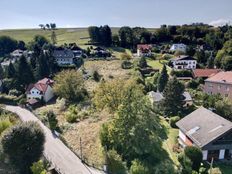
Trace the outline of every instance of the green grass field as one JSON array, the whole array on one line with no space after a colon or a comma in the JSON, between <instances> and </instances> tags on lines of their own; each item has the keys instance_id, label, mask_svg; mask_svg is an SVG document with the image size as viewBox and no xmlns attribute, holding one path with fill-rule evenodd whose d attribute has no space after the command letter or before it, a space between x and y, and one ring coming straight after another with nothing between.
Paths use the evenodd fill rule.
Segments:
<instances>
[{"instance_id":1,"label":"green grass field","mask_svg":"<svg viewBox=\"0 0 232 174\"><path fill-rule=\"evenodd\" d=\"M88 43L89 39L88 29L86 28L61 28L56 30L55 30L57 37L57 44L60 45L64 44L65 43L76 43L82 47L85 47L85 44ZM26 43L30 42L36 34L37 35L42 35L46 37L46 38L50 40L51 34L51 30L44 30L37 28L39 29L14 29L4 30L0 30L0 36L7 35L5 36L9 36L17 40L22 40ZM119 30L119 28L111 28L112 32L112 34L117 34ZM153 32L155 31L155 29L149 28L148 31Z\"/></svg>"},{"instance_id":2,"label":"green grass field","mask_svg":"<svg viewBox=\"0 0 232 174\"><path fill-rule=\"evenodd\" d=\"M163 65L168 63L168 61L166 60L157 60L147 59L147 64L153 68L155 69L159 69L161 71L163 67ZM171 72L171 68L167 66L167 70L169 74Z\"/></svg>"}]
</instances>

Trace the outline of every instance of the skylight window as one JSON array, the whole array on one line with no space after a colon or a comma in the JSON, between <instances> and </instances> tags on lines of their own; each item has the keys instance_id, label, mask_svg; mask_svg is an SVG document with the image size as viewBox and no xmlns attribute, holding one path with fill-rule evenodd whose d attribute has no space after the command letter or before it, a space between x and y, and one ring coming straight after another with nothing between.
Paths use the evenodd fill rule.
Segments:
<instances>
[{"instance_id":1,"label":"skylight window","mask_svg":"<svg viewBox=\"0 0 232 174\"><path fill-rule=\"evenodd\" d=\"M198 126L195 127L191 129L187 132L187 135L192 135L193 134L201 128Z\"/></svg>"}]
</instances>

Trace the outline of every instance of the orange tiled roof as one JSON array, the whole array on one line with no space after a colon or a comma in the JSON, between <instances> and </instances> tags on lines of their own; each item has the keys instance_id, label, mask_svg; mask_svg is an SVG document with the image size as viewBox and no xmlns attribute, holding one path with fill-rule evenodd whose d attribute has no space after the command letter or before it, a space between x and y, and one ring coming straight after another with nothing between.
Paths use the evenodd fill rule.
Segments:
<instances>
[{"instance_id":1,"label":"orange tiled roof","mask_svg":"<svg viewBox=\"0 0 232 174\"><path fill-rule=\"evenodd\" d=\"M227 83L232 83L232 71L229 71L225 72L220 72L212 76L205 80L208 81L216 82Z\"/></svg>"},{"instance_id":2,"label":"orange tiled roof","mask_svg":"<svg viewBox=\"0 0 232 174\"><path fill-rule=\"evenodd\" d=\"M195 69L194 71L193 69L193 74L194 78L203 77L211 77L211 76L216 74L222 70L219 69Z\"/></svg>"}]
</instances>

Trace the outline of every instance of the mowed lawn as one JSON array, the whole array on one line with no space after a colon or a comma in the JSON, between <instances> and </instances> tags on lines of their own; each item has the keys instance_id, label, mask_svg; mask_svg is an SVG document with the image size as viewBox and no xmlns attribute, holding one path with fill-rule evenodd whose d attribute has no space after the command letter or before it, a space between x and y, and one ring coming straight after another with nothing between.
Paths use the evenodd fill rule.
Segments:
<instances>
[{"instance_id":1,"label":"mowed lawn","mask_svg":"<svg viewBox=\"0 0 232 174\"><path fill-rule=\"evenodd\" d=\"M163 148L166 150L173 162L176 166L179 165L178 159L177 157L177 153L173 152L173 147L177 144L178 130L179 129L171 128L168 122L162 117L161 116L160 123L164 128L165 128L167 136L167 139L163 140Z\"/></svg>"},{"instance_id":2,"label":"mowed lawn","mask_svg":"<svg viewBox=\"0 0 232 174\"><path fill-rule=\"evenodd\" d=\"M166 60L157 60L147 59L147 61L148 65L155 69L159 69L161 71L163 67L163 65L168 63L168 61ZM167 66L167 69L169 73L171 72L171 68Z\"/></svg>"}]
</instances>

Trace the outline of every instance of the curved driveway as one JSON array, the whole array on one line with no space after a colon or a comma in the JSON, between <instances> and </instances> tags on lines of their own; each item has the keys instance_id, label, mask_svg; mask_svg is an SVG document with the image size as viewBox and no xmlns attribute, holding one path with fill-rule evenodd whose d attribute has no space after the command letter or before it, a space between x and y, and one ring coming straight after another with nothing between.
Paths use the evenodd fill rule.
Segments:
<instances>
[{"instance_id":1,"label":"curved driveway","mask_svg":"<svg viewBox=\"0 0 232 174\"><path fill-rule=\"evenodd\" d=\"M46 137L46 141L44 147L44 156L47 158L60 174L103 174L104 172L99 171L95 169L90 168L81 162L81 161L64 143L58 138L54 136L51 132L34 114L29 111L18 106L10 106L6 105L6 110L16 113L20 118L23 122L32 121L39 123L44 132Z\"/></svg>"}]
</instances>

